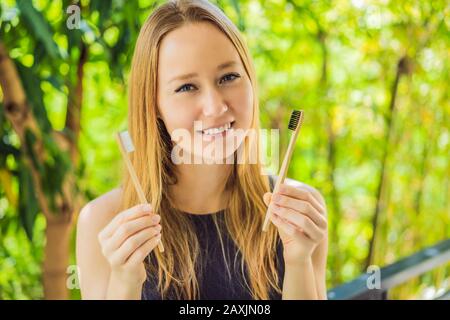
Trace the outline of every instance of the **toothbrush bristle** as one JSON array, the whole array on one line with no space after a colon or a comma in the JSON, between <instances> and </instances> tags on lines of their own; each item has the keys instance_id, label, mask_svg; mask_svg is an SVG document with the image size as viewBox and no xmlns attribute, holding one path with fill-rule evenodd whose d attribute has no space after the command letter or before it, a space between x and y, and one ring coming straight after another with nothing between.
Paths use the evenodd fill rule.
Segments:
<instances>
[{"instance_id":1,"label":"toothbrush bristle","mask_svg":"<svg viewBox=\"0 0 450 320\"><path fill-rule=\"evenodd\" d=\"M300 124L303 119L303 111L301 110L293 110L291 114L290 120L289 122L288 129L295 131L296 130L298 125Z\"/></svg>"},{"instance_id":2,"label":"toothbrush bristle","mask_svg":"<svg viewBox=\"0 0 450 320\"><path fill-rule=\"evenodd\" d=\"M124 148L127 153L133 152L135 149L132 141L128 131L124 131L120 133L120 137Z\"/></svg>"}]
</instances>

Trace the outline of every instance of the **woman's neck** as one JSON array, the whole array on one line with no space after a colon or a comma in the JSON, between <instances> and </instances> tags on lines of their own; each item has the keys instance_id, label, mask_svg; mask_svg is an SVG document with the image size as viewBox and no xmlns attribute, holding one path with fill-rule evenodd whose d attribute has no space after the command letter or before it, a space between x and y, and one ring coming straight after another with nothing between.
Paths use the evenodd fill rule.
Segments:
<instances>
[{"instance_id":1,"label":"woman's neck","mask_svg":"<svg viewBox=\"0 0 450 320\"><path fill-rule=\"evenodd\" d=\"M181 164L176 166L177 177L178 181L176 185L171 186L171 192L174 198L176 207L182 211L197 214L203 214L217 212L227 207L229 196L229 192L225 189L228 178L231 173L233 168L232 164Z\"/></svg>"}]
</instances>

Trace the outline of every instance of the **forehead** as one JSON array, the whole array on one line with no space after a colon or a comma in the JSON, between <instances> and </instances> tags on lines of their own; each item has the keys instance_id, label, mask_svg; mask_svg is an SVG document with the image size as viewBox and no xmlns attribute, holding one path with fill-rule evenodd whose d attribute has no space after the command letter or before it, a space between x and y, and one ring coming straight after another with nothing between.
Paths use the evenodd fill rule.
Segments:
<instances>
[{"instance_id":1,"label":"forehead","mask_svg":"<svg viewBox=\"0 0 450 320\"><path fill-rule=\"evenodd\" d=\"M162 80L181 74L179 73L200 72L203 70L215 69L219 64L232 60L239 62L241 61L237 51L233 44L224 33L212 24L207 22L200 23L187 24L168 33L161 42L159 53L159 68L158 72Z\"/></svg>"}]
</instances>

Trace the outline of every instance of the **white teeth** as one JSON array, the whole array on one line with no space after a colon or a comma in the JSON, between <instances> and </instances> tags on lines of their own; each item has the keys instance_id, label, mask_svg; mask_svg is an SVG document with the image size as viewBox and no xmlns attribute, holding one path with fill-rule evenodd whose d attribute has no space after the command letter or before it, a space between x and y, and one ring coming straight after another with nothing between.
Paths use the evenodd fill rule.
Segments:
<instances>
[{"instance_id":1,"label":"white teeth","mask_svg":"<svg viewBox=\"0 0 450 320\"><path fill-rule=\"evenodd\" d=\"M231 123L228 123L223 126L215 128L211 128L203 130L203 134L210 135L219 134L217 133L222 133L222 132L227 130L231 128Z\"/></svg>"}]
</instances>

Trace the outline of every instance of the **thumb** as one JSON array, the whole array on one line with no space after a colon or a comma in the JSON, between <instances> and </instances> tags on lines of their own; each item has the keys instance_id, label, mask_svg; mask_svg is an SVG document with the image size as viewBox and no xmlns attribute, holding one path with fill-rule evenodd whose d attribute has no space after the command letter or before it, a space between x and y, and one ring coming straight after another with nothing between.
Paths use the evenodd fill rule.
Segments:
<instances>
[{"instance_id":1,"label":"thumb","mask_svg":"<svg viewBox=\"0 0 450 320\"><path fill-rule=\"evenodd\" d=\"M268 192L263 195L263 200L267 207L268 205L269 207L270 200L271 202L272 193Z\"/></svg>"}]
</instances>

